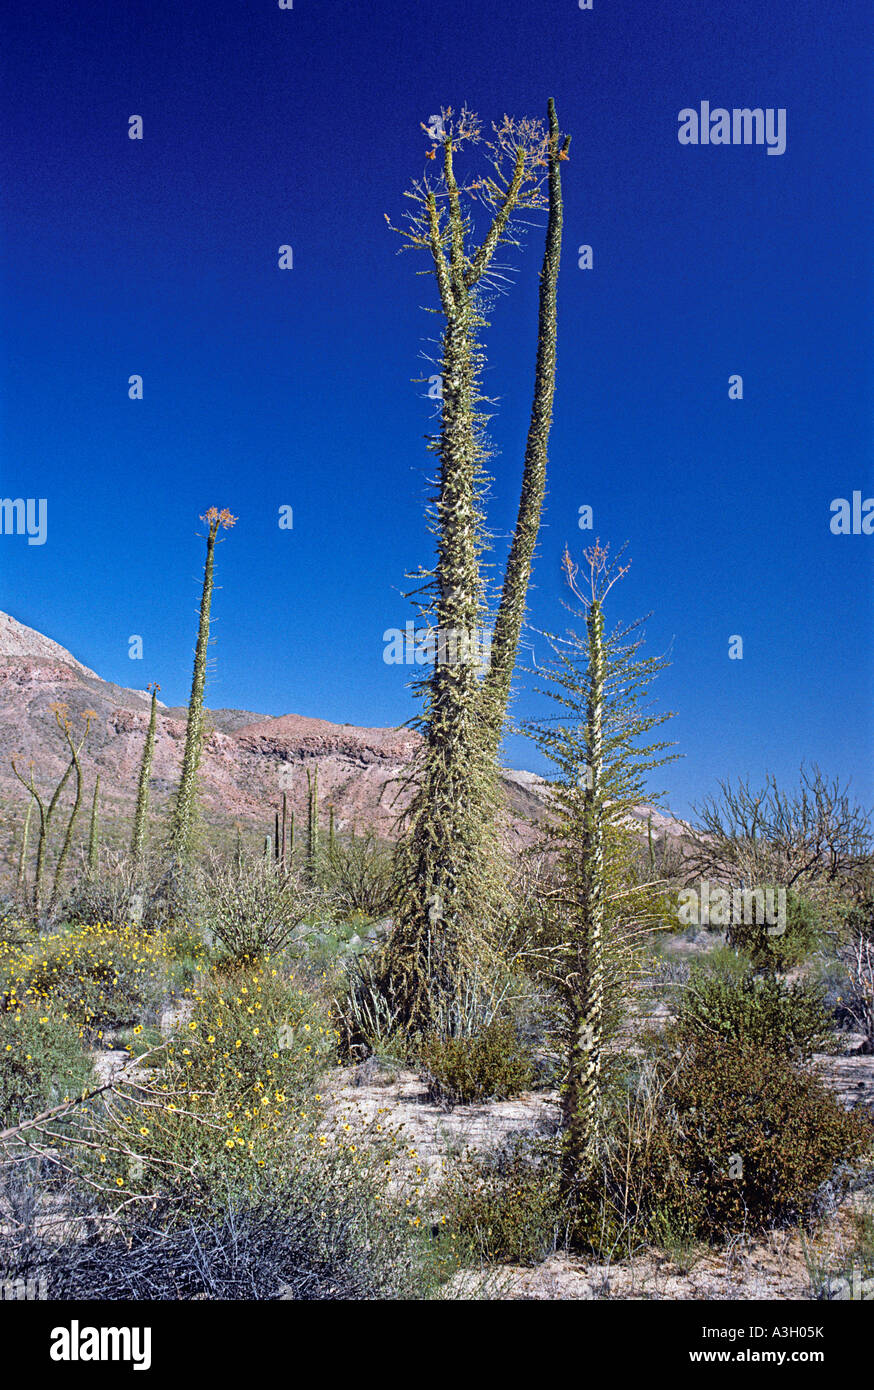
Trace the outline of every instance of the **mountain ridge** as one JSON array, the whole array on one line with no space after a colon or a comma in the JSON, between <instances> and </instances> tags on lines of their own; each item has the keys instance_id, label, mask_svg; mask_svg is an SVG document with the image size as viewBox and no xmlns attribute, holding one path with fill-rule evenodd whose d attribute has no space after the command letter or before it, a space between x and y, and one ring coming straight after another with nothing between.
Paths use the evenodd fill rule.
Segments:
<instances>
[{"instance_id":1,"label":"mountain ridge","mask_svg":"<svg viewBox=\"0 0 874 1390\"><path fill-rule=\"evenodd\" d=\"M299 826L306 823L307 769L318 768L320 804L324 813L333 804L338 832L370 829L382 838L393 838L410 795L403 778L421 743L421 735L406 727L360 727L289 713L275 717L239 709L207 710L207 729L200 772L200 794L205 822L226 835L238 827L248 836L270 834L274 812L284 791ZM12 853L16 824L28 795L9 766L12 757L23 772L32 761L37 787L54 787L67 765L66 747L57 729L53 705L65 704L75 728L82 729L86 710L94 710L91 731L81 758L87 786L92 787L97 773L101 775L101 814L105 829L116 823L118 843L123 844L132 816L141 757L149 716L149 694L104 680L59 643L0 612L0 797L8 808L6 857ZM151 786L151 823L156 834L175 790L179 777L187 711L182 707L169 708L159 703ZM502 775L508 802L506 837L519 850L534 841L546 798L546 781L534 773L504 768ZM655 812L654 825L661 834L679 834L682 824Z\"/></svg>"}]
</instances>

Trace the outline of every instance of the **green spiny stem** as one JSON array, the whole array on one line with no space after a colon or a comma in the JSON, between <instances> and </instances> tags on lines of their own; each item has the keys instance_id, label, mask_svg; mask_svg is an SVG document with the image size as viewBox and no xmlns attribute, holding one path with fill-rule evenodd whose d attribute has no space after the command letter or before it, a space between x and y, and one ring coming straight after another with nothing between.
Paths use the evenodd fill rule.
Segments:
<instances>
[{"instance_id":1,"label":"green spiny stem","mask_svg":"<svg viewBox=\"0 0 874 1390\"><path fill-rule=\"evenodd\" d=\"M93 876L97 873L99 852L98 839L98 807L100 780L99 773L96 778L92 803L89 831L88 862L88 874Z\"/></svg>"},{"instance_id":2,"label":"green spiny stem","mask_svg":"<svg viewBox=\"0 0 874 1390\"><path fill-rule=\"evenodd\" d=\"M281 822L281 847L280 860L283 867L285 867L287 854L287 819L288 815L287 798L287 793L283 790L282 797Z\"/></svg>"},{"instance_id":3,"label":"green spiny stem","mask_svg":"<svg viewBox=\"0 0 874 1390\"><path fill-rule=\"evenodd\" d=\"M78 746L73 743L69 721L65 721L64 730L71 756L71 768L75 770L76 788L74 799L61 848L57 861L48 906L48 915L51 916L58 901L64 868L71 844L74 826L81 806L83 791L83 777L80 759L80 754L90 730L93 711L88 711L85 716L86 722L84 734Z\"/></svg>"},{"instance_id":4,"label":"green spiny stem","mask_svg":"<svg viewBox=\"0 0 874 1390\"><path fill-rule=\"evenodd\" d=\"M221 511L213 507L208 510L201 519L207 522L206 554L196 647L181 774L171 827L169 847L171 862L183 870L190 867L194 848L197 814L197 794L198 772L204 741L204 711L203 704L207 665L207 654L210 637L210 617L214 578L214 554L219 528L230 529L236 520L226 508Z\"/></svg>"},{"instance_id":5,"label":"green spiny stem","mask_svg":"<svg viewBox=\"0 0 874 1390\"><path fill-rule=\"evenodd\" d=\"M651 732L672 716L640 712L639 703L649 683L668 664L661 658L640 658L643 636L628 638L639 623L604 636L603 599L625 570L608 563L608 549L597 543L584 553L589 571L585 594L577 584L578 568L565 552L564 567L570 589L584 605L585 635L548 636L556 659L547 669L546 693L562 708L559 717L535 721L530 727L540 747L558 768L559 777L551 783L552 797L544 847L556 852L557 885L542 902L560 936L559 944L542 958L544 974L563 996L567 1026L567 1069L563 1086L562 1189L568 1194L586 1181L598 1153L604 1043L621 1014L620 984L635 967L634 940L663 926L664 910L651 882L628 890L627 867L634 838L626 825L631 809L652 798L646 785L648 773L674 757L661 755L670 744L646 741Z\"/></svg>"},{"instance_id":6,"label":"green spiny stem","mask_svg":"<svg viewBox=\"0 0 874 1390\"><path fill-rule=\"evenodd\" d=\"M20 890L24 887L25 879L30 822L35 798L31 797L27 806L22 834L22 838L16 874L16 887Z\"/></svg>"},{"instance_id":7,"label":"green spiny stem","mask_svg":"<svg viewBox=\"0 0 874 1390\"><path fill-rule=\"evenodd\" d=\"M308 798L308 813L307 846L306 860L308 873L312 876L315 872L318 855L318 840L319 836L318 815L318 765L311 772L307 768Z\"/></svg>"},{"instance_id":8,"label":"green spiny stem","mask_svg":"<svg viewBox=\"0 0 874 1390\"><path fill-rule=\"evenodd\" d=\"M568 1191L585 1175L595 1146L602 1048L604 982L603 935L605 893L603 827L604 800L603 783L603 718L605 665L602 604L595 598L588 609L587 624L589 675L586 720L586 741L589 752L588 785L584 794L583 854L579 878L581 930L576 962L568 977L571 997L571 1035L568 1070L563 1101L563 1130L562 1179Z\"/></svg>"},{"instance_id":9,"label":"green spiny stem","mask_svg":"<svg viewBox=\"0 0 874 1390\"><path fill-rule=\"evenodd\" d=\"M506 165L495 165L498 178L460 189L454 170L454 146L468 138L475 121L465 111L444 137L441 198L425 182L421 215L410 241L430 250L443 316L440 433L431 444L440 464L432 513L437 552L422 606L436 638L436 657L430 678L418 685L425 706L419 724L425 740L405 829L395 857L393 928L381 961L384 991L395 1000L409 1031L428 1031L459 1014L459 1001L473 996L505 905L506 874L496 826L500 800L495 761L524 611L526 590L542 504L555 368L555 287L560 249L561 205L558 159L566 157L567 141L561 151L554 105L550 104L550 129L543 145L534 148L510 121ZM550 220L542 281L537 370L518 521L499 613L497 662L481 683L477 662L440 659L453 634L472 635L486 626L487 605L480 558L487 544L482 503L485 484L487 405L480 386L485 360L478 333L485 325L479 286L500 243L512 239L511 216L522 207L543 206L525 192L544 162L549 166ZM494 217L480 245L467 248L474 222L462 208L462 197L474 187L485 187Z\"/></svg>"},{"instance_id":10,"label":"green spiny stem","mask_svg":"<svg viewBox=\"0 0 874 1390\"><path fill-rule=\"evenodd\" d=\"M156 739L157 705L157 693L160 688L159 684L151 684L149 688L151 692L150 714L143 751L139 775L131 847L131 856L135 869L142 864L145 846L149 801L149 786Z\"/></svg>"},{"instance_id":11,"label":"green spiny stem","mask_svg":"<svg viewBox=\"0 0 874 1390\"><path fill-rule=\"evenodd\" d=\"M489 724L489 749L496 754L501 739L523 622L535 546L537 541L545 492L548 448L552 419L556 371L557 316L557 284L561 253L563 214L560 167L561 157L566 157L571 137L561 140L554 101L548 102L549 140L549 209L544 258L540 278L538 334L534 389L517 520L507 562L500 603L493 631L490 664L483 683L484 712Z\"/></svg>"}]
</instances>

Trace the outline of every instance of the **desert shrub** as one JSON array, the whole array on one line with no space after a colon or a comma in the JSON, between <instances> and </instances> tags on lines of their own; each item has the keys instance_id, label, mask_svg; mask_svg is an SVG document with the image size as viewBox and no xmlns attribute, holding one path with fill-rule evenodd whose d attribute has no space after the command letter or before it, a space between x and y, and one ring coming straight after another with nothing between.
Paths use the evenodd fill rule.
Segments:
<instances>
[{"instance_id":1,"label":"desert shrub","mask_svg":"<svg viewBox=\"0 0 874 1390\"><path fill-rule=\"evenodd\" d=\"M403 1032L404 1013L402 1001L398 998L392 982L384 977L378 953L348 956L343 962L336 992L335 1006L343 1053L349 1056L359 1056L362 1051L392 1049Z\"/></svg>"},{"instance_id":2,"label":"desert shrub","mask_svg":"<svg viewBox=\"0 0 874 1390\"><path fill-rule=\"evenodd\" d=\"M741 962L730 964L721 960L710 965L694 967L680 999L677 1018L667 1031L671 1040L682 1045L691 1045L706 1039L756 1046L787 1056L801 1059L834 1048L835 1042L822 988L802 981L789 985L779 976L758 974Z\"/></svg>"},{"instance_id":3,"label":"desert shrub","mask_svg":"<svg viewBox=\"0 0 874 1390\"><path fill-rule=\"evenodd\" d=\"M559 1171L556 1146L549 1141L517 1135L492 1151L467 1150L453 1160L435 1198L435 1206L441 1213L439 1230L444 1242L453 1242L458 1262L482 1261L500 1263L536 1264L545 1258L555 1249L566 1223L559 1192Z\"/></svg>"},{"instance_id":4,"label":"desert shrub","mask_svg":"<svg viewBox=\"0 0 874 1390\"><path fill-rule=\"evenodd\" d=\"M704 1202L680 1160L674 1136L665 1118L670 1113L664 1099L665 1081L659 1062L648 1056L642 1061L617 1055L604 1080L597 1145L590 1171L574 1192L568 1208L568 1243L593 1255L601 1264L635 1256L646 1243L669 1247L693 1242L701 1223Z\"/></svg>"},{"instance_id":5,"label":"desert shrub","mask_svg":"<svg viewBox=\"0 0 874 1390\"><path fill-rule=\"evenodd\" d=\"M805 1218L818 1187L831 1178L838 1166L854 1162L872 1145L872 1127L863 1117L845 1112L814 1072L798 1068L788 1060L776 1065L773 1051L752 1046L698 1041L666 1079L661 1101L660 1122L655 1128L646 1159L651 1185L657 1189L669 1178L688 1184L701 1198L699 1229L709 1235L758 1230Z\"/></svg>"},{"instance_id":6,"label":"desert shrub","mask_svg":"<svg viewBox=\"0 0 874 1390\"><path fill-rule=\"evenodd\" d=\"M291 947L289 953L295 961L305 965L311 970L320 970L332 972L346 960L352 959L368 950L371 944L372 921L362 913L355 911L343 918L314 923L306 932L302 947Z\"/></svg>"},{"instance_id":7,"label":"desert shrub","mask_svg":"<svg viewBox=\"0 0 874 1390\"><path fill-rule=\"evenodd\" d=\"M845 988L840 1000L845 1016L863 1034L862 1050L867 1053L874 1053L874 936L858 931L847 940L842 941L838 949L839 961L844 973Z\"/></svg>"},{"instance_id":8,"label":"desert shrub","mask_svg":"<svg viewBox=\"0 0 874 1390\"><path fill-rule=\"evenodd\" d=\"M364 836L337 842L327 855L323 867L323 880L331 900L343 912L359 911L372 920L388 913L391 902L391 854L388 848L379 844L371 832Z\"/></svg>"},{"instance_id":9,"label":"desert shrub","mask_svg":"<svg viewBox=\"0 0 874 1390\"><path fill-rule=\"evenodd\" d=\"M646 1245L687 1253L691 1247L814 1217L824 1183L835 1193L845 1189L855 1162L864 1162L874 1134L868 1120L846 1113L813 1073L767 1050L699 1038L685 1046L681 1055L656 1052L623 1076L618 1070L606 1097L596 1159L586 1181L575 1191L569 1217L569 1243L594 1254L602 1263L633 1255Z\"/></svg>"},{"instance_id":10,"label":"desert shrub","mask_svg":"<svg viewBox=\"0 0 874 1390\"><path fill-rule=\"evenodd\" d=\"M0 1130L14 1125L81 1093L93 1083L93 1067L83 1052L77 1026L59 1016L56 1005L40 1006L32 1004L0 1013Z\"/></svg>"},{"instance_id":11,"label":"desert shrub","mask_svg":"<svg viewBox=\"0 0 874 1390\"><path fill-rule=\"evenodd\" d=\"M172 962L171 970L178 984L191 985L197 978L208 972L210 961L209 953L200 930L192 924L180 923L166 932L167 951Z\"/></svg>"},{"instance_id":12,"label":"desert shrub","mask_svg":"<svg viewBox=\"0 0 874 1390\"><path fill-rule=\"evenodd\" d=\"M79 924L92 925L130 920L132 912L136 909L138 893L145 899L149 896L150 871L143 866L137 866L126 852L103 850L99 870L88 873L83 865L64 896L63 913L66 920Z\"/></svg>"},{"instance_id":13,"label":"desert shrub","mask_svg":"<svg viewBox=\"0 0 874 1390\"><path fill-rule=\"evenodd\" d=\"M291 1146L283 1174L256 1175L244 1191L229 1191L219 1184L196 1209L181 1210L171 1195L111 1209L90 1191L80 1213L84 1220L54 1235L31 1236L26 1241L0 1228L0 1268L9 1279L38 1272L46 1281L49 1299L133 1299L310 1300L410 1299L429 1296L439 1277L434 1248L405 1194L391 1191L382 1154L357 1164L340 1147L303 1152L303 1140Z\"/></svg>"},{"instance_id":14,"label":"desert shrub","mask_svg":"<svg viewBox=\"0 0 874 1390\"><path fill-rule=\"evenodd\" d=\"M193 998L191 1015L180 1020L153 1064L155 1069L147 1081L132 1080L113 1098L101 1120L106 1136L102 1151L88 1160L102 1182L137 1192L152 1191L155 1186L180 1194L194 1192L200 1200L215 1189L247 1190L261 1170L283 1165L286 1147L302 1130L314 1134L322 1113L318 1080L336 1056L336 1037L326 1005L268 963L255 962L213 980Z\"/></svg>"},{"instance_id":15,"label":"desert shrub","mask_svg":"<svg viewBox=\"0 0 874 1390\"><path fill-rule=\"evenodd\" d=\"M314 892L299 876L285 871L268 859L226 863L214 857L198 891L200 919L213 936L217 944L234 960L251 959L277 954L299 930L317 902Z\"/></svg>"},{"instance_id":16,"label":"desert shrub","mask_svg":"<svg viewBox=\"0 0 874 1390\"><path fill-rule=\"evenodd\" d=\"M0 898L0 939L9 946L24 944L32 933L32 927L27 921L21 904L8 894L3 894Z\"/></svg>"},{"instance_id":17,"label":"desert shrub","mask_svg":"<svg viewBox=\"0 0 874 1390\"><path fill-rule=\"evenodd\" d=\"M507 1099L529 1088L534 1078L534 1066L531 1054L521 1043L512 1022L498 1018L476 1035L462 1038L426 1037L419 1046L419 1061L431 1100L460 1104L489 1099Z\"/></svg>"},{"instance_id":18,"label":"desert shrub","mask_svg":"<svg viewBox=\"0 0 874 1390\"><path fill-rule=\"evenodd\" d=\"M774 924L751 922L730 923L727 928L726 939L729 945L745 953L758 970L785 971L804 962L822 946L824 927L819 907L809 898L790 888L786 892L786 915L783 932L777 932Z\"/></svg>"},{"instance_id":19,"label":"desert shrub","mask_svg":"<svg viewBox=\"0 0 874 1390\"><path fill-rule=\"evenodd\" d=\"M16 1008L19 1004L52 1003L89 1034L100 1034L103 1030L155 1019L162 1003L171 992L169 955L166 940L159 934L150 934L132 926L87 926L41 938L28 948L5 948L0 942L0 1012Z\"/></svg>"}]
</instances>

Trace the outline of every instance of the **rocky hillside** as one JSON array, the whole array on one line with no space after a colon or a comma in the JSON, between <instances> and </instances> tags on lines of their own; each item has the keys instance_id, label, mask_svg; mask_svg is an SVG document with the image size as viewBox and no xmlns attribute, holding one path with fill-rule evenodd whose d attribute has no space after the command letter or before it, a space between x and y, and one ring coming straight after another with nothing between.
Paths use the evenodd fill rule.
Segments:
<instances>
[{"instance_id":1,"label":"rocky hillside","mask_svg":"<svg viewBox=\"0 0 874 1390\"><path fill-rule=\"evenodd\" d=\"M302 825L306 806L306 770L318 767L321 807L334 806L338 830L372 828L380 837L390 837L407 797L401 779L419 743L419 735L406 729L356 727L290 714L274 717L238 710L211 711L201 770L201 797L205 822L221 833L239 825L247 836L266 833L283 790ZM109 839L114 826L123 839L130 821L149 708L149 695L104 681L62 646L5 614L0 614L0 799L5 809L8 847L27 795L10 770L11 757L24 772L32 759L38 787L52 789L65 768L64 746L51 707L60 701L68 707L75 728L81 728L86 710L96 712L83 760L89 788L97 772L101 777L102 822ZM185 729L185 710L160 706L152 782L153 809L157 818L176 788ZM511 817L507 835L519 846L533 838L529 822L538 818L544 801L543 781L532 773L507 771L505 781ZM657 834L679 835L680 824L658 816Z\"/></svg>"}]
</instances>

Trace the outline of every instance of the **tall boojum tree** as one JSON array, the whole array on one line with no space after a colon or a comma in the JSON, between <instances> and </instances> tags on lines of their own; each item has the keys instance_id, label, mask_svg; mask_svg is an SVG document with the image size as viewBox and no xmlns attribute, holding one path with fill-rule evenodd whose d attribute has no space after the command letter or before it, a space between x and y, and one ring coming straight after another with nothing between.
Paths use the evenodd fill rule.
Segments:
<instances>
[{"instance_id":1,"label":"tall boojum tree","mask_svg":"<svg viewBox=\"0 0 874 1390\"><path fill-rule=\"evenodd\" d=\"M181 774L170 828L169 855L174 873L190 868L194 846L197 817L197 780L204 739L204 696L210 628L211 605L214 582L214 556L219 530L232 529L237 519L228 510L211 507L200 519L207 524L206 553L197 638Z\"/></svg>"},{"instance_id":2,"label":"tall boojum tree","mask_svg":"<svg viewBox=\"0 0 874 1390\"><path fill-rule=\"evenodd\" d=\"M142 863L145 848L149 801L149 787L155 746L157 714L157 695L161 685L152 682L148 687L151 694L150 713L140 768L130 853L134 868L138 870Z\"/></svg>"},{"instance_id":3,"label":"tall boojum tree","mask_svg":"<svg viewBox=\"0 0 874 1390\"><path fill-rule=\"evenodd\" d=\"M443 320L440 368L442 395L440 430L430 446L440 464L430 519L437 550L434 568L417 572L419 608L432 633L433 671L417 688L425 704L419 725L425 739L406 827L397 852L394 927L385 955L384 979L412 1029L463 1027L454 1004L489 951L489 938L506 904L496 825L500 801L495 758L505 718L543 499L555 373L556 297L562 222L560 162L568 157L569 137L561 138L553 101L549 102L548 123L506 118L485 140L478 117L464 108L456 119L451 109L442 111L437 139L443 162L439 175L417 181L407 195L417 205L402 233L408 246L430 252ZM550 209L541 285L534 397L518 516L494 630L491 667L484 677L479 665L476 634L490 624L490 604L481 570L481 556L487 544L484 527L487 402L481 387L486 297L501 277L495 255L502 244L519 245L515 216L523 210ZM458 181L455 156L482 143L487 151L489 172ZM485 233L476 240L476 205L488 214Z\"/></svg>"}]
</instances>

